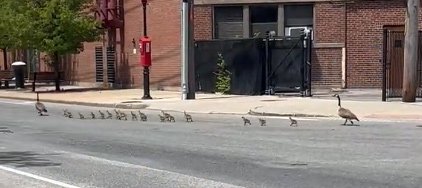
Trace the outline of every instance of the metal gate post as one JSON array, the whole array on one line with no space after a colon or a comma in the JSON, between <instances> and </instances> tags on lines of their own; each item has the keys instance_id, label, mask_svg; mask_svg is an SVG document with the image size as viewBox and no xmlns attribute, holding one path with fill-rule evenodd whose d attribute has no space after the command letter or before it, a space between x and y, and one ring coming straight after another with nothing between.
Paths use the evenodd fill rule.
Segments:
<instances>
[{"instance_id":1,"label":"metal gate post","mask_svg":"<svg viewBox=\"0 0 422 188\"><path fill-rule=\"evenodd\" d=\"M305 65L307 69L307 87L306 96L308 97L312 97L312 91L311 93L312 87L311 89L312 85L312 47L312 30L306 30L308 31L306 34L306 63Z\"/></svg>"},{"instance_id":2,"label":"metal gate post","mask_svg":"<svg viewBox=\"0 0 422 188\"><path fill-rule=\"evenodd\" d=\"M387 60L387 39L388 31L389 30L385 29L383 31L383 51L382 64L383 69L382 78L382 101L386 102L386 86L387 82L386 78Z\"/></svg>"}]
</instances>

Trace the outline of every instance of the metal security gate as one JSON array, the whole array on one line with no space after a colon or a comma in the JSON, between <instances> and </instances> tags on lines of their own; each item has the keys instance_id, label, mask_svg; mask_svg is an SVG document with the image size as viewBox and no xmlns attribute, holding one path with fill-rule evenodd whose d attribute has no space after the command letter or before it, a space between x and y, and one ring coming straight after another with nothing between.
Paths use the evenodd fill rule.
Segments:
<instances>
[{"instance_id":1,"label":"metal security gate","mask_svg":"<svg viewBox=\"0 0 422 188\"><path fill-rule=\"evenodd\" d=\"M389 29L384 29L383 34L383 76L382 101L386 101L388 97L389 98L395 98L402 97L403 80L404 58L404 31ZM422 97L422 45L422 32L419 32L419 47L417 71L417 84L418 86L416 96L418 97Z\"/></svg>"},{"instance_id":2,"label":"metal security gate","mask_svg":"<svg viewBox=\"0 0 422 188\"><path fill-rule=\"evenodd\" d=\"M266 88L265 93L272 94L279 92L301 92L302 95L311 96L311 74L311 62L311 39L305 35L301 35L300 37L289 37L267 38L265 39L266 45L266 69Z\"/></svg>"}]
</instances>

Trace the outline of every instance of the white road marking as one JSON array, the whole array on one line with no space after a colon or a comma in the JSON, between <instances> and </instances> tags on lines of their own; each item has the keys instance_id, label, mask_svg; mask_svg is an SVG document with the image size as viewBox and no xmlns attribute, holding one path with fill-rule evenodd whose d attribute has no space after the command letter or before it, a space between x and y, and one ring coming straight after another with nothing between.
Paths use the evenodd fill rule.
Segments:
<instances>
[{"instance_id":1,"label":"white road marking","mask_svg":"<svg viewBox=\"0 0 422 188\"><path fill-rule=\"evenodd\" d=\"M46 178L36 175L21 171L11 168L3 166L0 166L0 169L3 170L14 173L25 176L39 180L46 182L63 187L68 188L81 188L73 185L70 185L65 183L50 179Z\"/></svg>"},{"instance_id":2,"label":"white road marking","mask_svg":"<svg viewBox=\"0 0 422 188\"><path fill-rule=\"evenodd\" d=\"M36 103L32 101L21 101L17 102L19 101L14 102L10 101L0 101L0 103L10 104L21 105L32 105Z\"/></svg>"},{"instance_id":3,"label":"white road marking","mask_svg":"<svg viewBox=\"0 0 422 188\"><path fill-rule=\"evenodd\" d=\"M90 160L107 164L120 167L131 168L135 168L140 170L151 171L159 174L160 177L164 177L168 179L179 181L187 183L191 186L198 187L216 187L241 188L245 188L245 187L234 185L216 181L192 176L175 172L152 168L140 165L137 165L119 161L110 160L93 156L82 154L64 151L57 151L55 152L64 153L70 157L78 159Z\"/></svg>"}]
</instances>

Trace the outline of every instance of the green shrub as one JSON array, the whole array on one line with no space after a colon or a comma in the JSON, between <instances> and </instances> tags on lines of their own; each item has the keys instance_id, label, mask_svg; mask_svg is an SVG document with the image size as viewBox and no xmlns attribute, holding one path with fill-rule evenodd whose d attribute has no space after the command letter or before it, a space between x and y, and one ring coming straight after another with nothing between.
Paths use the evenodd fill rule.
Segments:
<instances>
[{"instance_id":1,"label":"green shrub","mask_svg":"<svg viewBox=\"0 0 422 188\"><path fill-rule=\"evenodd\" d=\"M217 71L213 73L216 74L216 92L221 92L219 93L225 94L229 93L230 89L231 77L231 73L227 68L227 64L226 66L225 61L221 53L218 54L217 65Z\"/></svg>"}]
</instances>

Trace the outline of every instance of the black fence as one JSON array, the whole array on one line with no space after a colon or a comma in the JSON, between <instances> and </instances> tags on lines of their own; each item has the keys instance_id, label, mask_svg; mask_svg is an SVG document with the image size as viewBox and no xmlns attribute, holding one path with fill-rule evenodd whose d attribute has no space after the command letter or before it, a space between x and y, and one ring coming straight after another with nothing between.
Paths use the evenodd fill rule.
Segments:
<instances>
[{"instance_id":1,"label":"black fence","mask_svg":"<svg viewBox=\"0 0 422 188\"><path fill-rule=\"evenodd\" d=\"M397 98L402 97L403 82L404 66L404 36L405 36L403 31L393 31L385 29L383 33L383 70L382 97L382 101L386 101L388 97L389 98ZM418 55L417 76L417 88L416 97L422 97L422 32L419 32L419 51Z\"/></svg>"},{"instance_id":2,"label":"black fence","mask_svg":"<svg viewBox=\"0 0 422 188\"><path fill-rule=\"evenodd\" d=\"M310 80L311 50L311 39L302 36L300 37L255 38L251 39L217 40L199 41L195 41L195 67L197 91L210 92L215 92L216 80L215 72L217 67L218 54L221 53L231 73L231 94L248 95L252 95L273 94L279 92L300 92L310 97L310 90L311 84Z\"/></svg>"}]
</instances>

